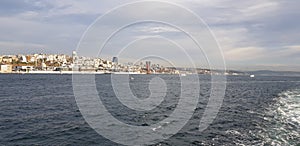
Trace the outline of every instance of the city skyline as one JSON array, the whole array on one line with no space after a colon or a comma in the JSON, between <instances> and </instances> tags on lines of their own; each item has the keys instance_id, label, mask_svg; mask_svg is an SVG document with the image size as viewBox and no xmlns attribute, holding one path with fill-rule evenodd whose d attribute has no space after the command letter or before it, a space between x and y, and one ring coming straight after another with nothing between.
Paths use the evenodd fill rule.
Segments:
<instances>
[{"instance_id":1,"label":"city skyline","mask_svg":"<svg viewBox=\"0 0 300 146\"><path fill-rule=\"evenodd\" d=\"M163 1L176 3L185 7L191 10L204 20L215 35L224 53L227 68L239 70L259 70L263 69L272 70L300 71L300 66L296 63L300 61L300 51L299 32L300 22L295 18L299 18L300 12L296 10L300 2L294 1L272 1L270 0L245 2L219 1L177 1ZM35 0L17 1L6 1L1 1L0 30L2 32L0 44L0 50L1 54L29 54L36 53L71 54L76 48L82 35L91 23L96 19L115 7L132 1L91 1L88 3L77 1L39 1ZM190 66L180 59L181 54L173 50L174 46L167 42L153 38L157 36L169 37L176 41L181 41L187 43L185 38L175 28L149 23L135 26L131 29L125 30L118 36L114 39L121 40L117 43L109 44L100 57L112 56L127 44L131 39L147 37L154 37L151 39L144 40L131 46L125 54L119 60L125 59L130 59L128 53L134 59L138 59L140 54L136 53L138 49L155 51L166 55L170 54L170 58L178 59L177 65L182 66ZM139 10L134 10L119 17L118 21L138 15L137 11L144 14L143 7ZM176 13L171 9L165 8L159 11L157 15L162 13L165 9L169 9L164 13ZM192 53L193 47L186 49ZM152 47L153 41L157 46ZM196 26L190 25L191 29Z\"/></svg>"}]
</instances>

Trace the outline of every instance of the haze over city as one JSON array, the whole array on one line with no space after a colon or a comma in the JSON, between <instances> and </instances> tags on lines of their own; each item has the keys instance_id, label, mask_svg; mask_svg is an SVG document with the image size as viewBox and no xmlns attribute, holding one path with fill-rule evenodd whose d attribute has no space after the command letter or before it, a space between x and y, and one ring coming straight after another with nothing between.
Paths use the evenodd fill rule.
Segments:
<instances>
[{"instance_id":1,"label":"haze over city","mask_svg":"<svg viewBox=\"0 0 300 146\"><path fill-rule=\"evenodd\" d=\"M266 69L271 70L300 71L298 63L300 61L299 22L300 11L298 11L299 1L280 1L265 0L243 1L234 1L230 0L222 1L213 0L193 1L177 1L163 1L166 2L175 2L195 12L210 28L223 51L226 63L227 69L248 70L257 70ZM26 0L15 1L9 0L2 0L0 3L0 30L2 34L0 37L0 49L1 55L12 54L48 53L61 54L71 54L76 49L81 37L86 30L98 17L102 16L108 11L121 4L125 4L132 1L108 0L98 1L94 0L86 1L62 1L54 0L48 1ZM111 44L108 44L106 49L102 53L103 58L108 58L114 56L113 54L119 51L133 39L141 39L144 37L153 37L150 39L146 39L131 45L124 55L124 58L138 59L141 52L154 51L174 59L179 66L190 66L181 59L182 54L174 50L175 46L164 40L158 39L156 37L172 38L175 42L189 43L188 39L180 32L172 27L150 23L147 23L134 26L130 29L125 30L117 36ZM118 16L114 24L106 24L104 27L108 30L118 23L147 12L147 9L141 7ZM163 13L167 13L175 15L180 15L175 9L167 8L161 8L159 12L152 14L158 17ZM186 23L186 27L192 29L196 27L192 24ZM193 52L193 45L186 50ZM189 21L180 19L184 23Z\"/></svg>"}]
</instances>

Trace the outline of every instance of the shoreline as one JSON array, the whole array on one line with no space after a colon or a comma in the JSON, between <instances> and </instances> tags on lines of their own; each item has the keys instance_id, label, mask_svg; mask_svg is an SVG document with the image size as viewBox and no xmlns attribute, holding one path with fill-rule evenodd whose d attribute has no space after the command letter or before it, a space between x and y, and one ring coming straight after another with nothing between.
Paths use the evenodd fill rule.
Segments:
<instances>
[{"instance_id":1,"label":"shoreline","mask_svg":"<svg viewBox=\"0 0 300 146\"><path fill-rule=\"evenodd\" d=\"M57 74L55 75L60 74L144 74L146 73L130 72L102 72L104 71L99 72L93 71L95 72L83 71L31 71L27 72L0 72L0 74L23 74L21 75L26 74Z\"/></svg>"},{"instance_id":2,"label":"shoreline","mask_svg":"<svg viewBox=\"0 0 300 146\"><path fill-rule=\"evenodd\" d=\"M106 74L125 75L147 75L147 73L131 72L117 72L101 71L95 72L97 71L31 71L27 72L0 72L0 76L2 74L19 74L23 75L28 74L47 74L52 75L50 74L57 75L64 75L81 74L93 74L97 75ZM179 76L186 75L190 75L188 74L180 74L162 73L152 73L154 74L149 74L150 75L181 75Z\"/></svg>"},{"instance_id":3,"label":"shoreline","mask_svg":"<svg viewBox=\"0 0 300 146\"><path fill-rule=\"evenodd\" d=\"M0 74L143 74L143 73L127 72L117 73L119 72L91 72L85 71L81 72L77 71L31 71L27 72L12 72L6 73L0 72Z\"/></svg>"},{"instance_id":4,"label":"shoreline","mask_svg":"<svg viewBox=\"0 0 300 146\"><path fill-rule=\"evenodd\" d=\"M75 72L71 71L30 71L28 72L0 72L0 76L2 73L3 75L8 74L15 74L26 75L24 74L32 75L36 74L36 75L40 74L49 75L70 75L75 74L90 75L105 75L109 74L124 75L149 75L145 73L131 72L102 72L104 71L98 72L92 72L84 71L78 72L80 71ZM195 75L193 74L178 74L160 73L159 73L148 74L150 75L181 75L179 76L185 75L183 76L190 75ZM300 77L300 75L256 75L259 76L272 76L289 77ZM248 75L224 75L227 76L250 76ZM200 75L213 75L211 74L197 74ZM220 74L214 74L218 76Z\"/></svg>"}]
</instances>

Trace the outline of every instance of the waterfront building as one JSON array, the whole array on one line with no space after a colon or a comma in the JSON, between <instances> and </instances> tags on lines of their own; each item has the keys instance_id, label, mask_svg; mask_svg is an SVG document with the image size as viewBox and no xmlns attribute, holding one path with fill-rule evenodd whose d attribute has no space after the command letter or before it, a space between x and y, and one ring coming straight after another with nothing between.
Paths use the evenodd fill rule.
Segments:
<instances>
[{"instance_id":1,"label":"waterfront building","mask_svg":"<svg viewBox=\"0 0 300 146\"><path fill-rule=\"evenodd\" d=\"M41 67L42 65L42 70L47 70L47 66L43 61L42 63Z\"/></svg>"},{"instance_id":2,"label":"waterfront building","mask_svg":"<svg viewBox=\"0 0 300 146\"><path fill-rule=\"evenodd\" d=\"M33 70L35 68L32 66L15 66L14 69L15 71L20 72L28 72Z\"/></svg>"},{"instance_id":3,"label":"waterfront building","mask_svg":"<svg viewBox=\"0 0 300 146\"><path fill-rule=\"evenodd\" d=\"M12 63L13 60L12 57L8 56L4 56L2 59L2 63L3 62L7 64L8 63Z\"/></svg>"},{"instance_id":4,"label":"waterfront building","mask_svg":"<svg viewBox=\"0 0 300 146\"><path fill-rule=\"evenodd\" d=\"M23 63L27 63L27 59L26 56L22 55L21 56L19 59L19 61Z\"/></svg>"},{"instance_id":5,"label":"waterfront building","mask_svg":"<svg viewBox=\"0 0 300 146\"><path fill-rule=\"evenodd\" d=\"M66 55L60 54L62 55L58 55L57 57L57 61L60 62L64 63L67 62L67 58Z\"/></svg>"},{"instance_id":6,"label":"waterfront building","mask_svg":"<svg viewBox=\"0 0 300 146\"><path fill-rule=\"evenodd\" d=\"M14 55L13 55L9 57L13 58L12 59L12 63L15 62L19 62L20 61L18 56ZM25 57L25 59L26 59L26 58Z\"/></svg>"},{"instance_id":7,"label":"waterfront building","mask_svg":"<svg viewBox=\"0 0 300 146\"><path fill-rule=\"evenodd\" d=\"M55 61L55 55L49 55L45 58L47 58L46 61L52 63Z\"/></svg>"},{"instance_id":8,"label":"waterfront building","mask_svg":"<svg viewBox=\"0 0 300 146\"><path fill-rule=\"evenodd\" d=\"M42 54L38 54L36 57L37 60L43 60L44 59L44 55Z\"/></svg>"},{"instance_id":9,"label":"waterfront building","mask_svg":"<svg viewBox=\"0 0 300 146\"><path fill-rule=\"evenodd\" d=\"M4 64L0 65L0 73L11 73L12 71L12 65L11 65Z\"/></svg>"},{"instance_id":10,"label":"waterfront building","mask_svg":"<svg viewBox=\"0 0 300 146\"><path fill-rule=\"evenodd\" d=\"M36 63L37 61L36 57L33 55L29 56L28 57L28 62L31 63Z\"/></svg>"}]
</instances>

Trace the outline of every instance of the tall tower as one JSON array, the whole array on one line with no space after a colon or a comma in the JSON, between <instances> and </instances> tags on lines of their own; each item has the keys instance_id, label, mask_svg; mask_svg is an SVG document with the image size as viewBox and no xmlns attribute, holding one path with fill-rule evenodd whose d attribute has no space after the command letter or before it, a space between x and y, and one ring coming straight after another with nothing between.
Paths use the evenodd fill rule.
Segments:
<instances>
[{"instance_id":1,"label":"tall tower","mask_svg":"<svg viewBox=\"0 0 300 146\"><path fill-rule=\"evenodd\" d=\"M150 61L146 61L146 64L147 74L150 74L151 72L150 68L151 66L151 62Z\"/></svg>"},{"instance_id":2,"label":"tall tower","mask_svg":"<svg viewBox=\"0 0 300 146\"><path fill-rule=\"evenodd\" d=\"M73 51L72 55L73 63L75 63L77 61L78 57L77 56L77 52L75 51Z\"/></svg>"},{"instance_id":3,"label":"tall tower","mask_svg":"<svg viewBox=\"0 0 300 146\"><path fill-rule=\"evenodd\" d=\"M113 57L112 62L114 63L118 63L118 57Z\"/></svg>"}]
</instances>

